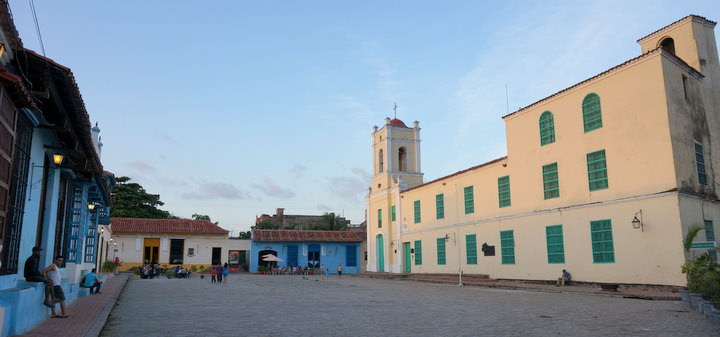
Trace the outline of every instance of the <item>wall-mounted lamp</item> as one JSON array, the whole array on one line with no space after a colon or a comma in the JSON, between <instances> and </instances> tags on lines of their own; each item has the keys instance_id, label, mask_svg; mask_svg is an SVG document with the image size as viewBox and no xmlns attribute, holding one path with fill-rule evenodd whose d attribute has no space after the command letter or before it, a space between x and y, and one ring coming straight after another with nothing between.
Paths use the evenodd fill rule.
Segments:
<instances>
[{"instance_id":1,"label":"wall-mounted lamp","mask_svg":"<svg viewBox=\"0 0 720 337\"><path fill-rule=\"evenodd\" d=\"M634 229L641 229L642 232L644 232L644 227L642 219L642 210L638 211L640 212L635 213L635 215L632 221L632 225ZM639 218L638 219L638 214L641 217Z\"/></svg>"},{"instance_id":2,"label":"wall-mounted lamp","mask_svg":"<svg viewBox=\"0 0 720 337\"><path fill-rule=\"evenodd\" d=\"M100 233L104 233L104 227L101 226L100 229Z\"/></svg>"},{"instance_id":3,"label":"wall-mounted lamp","mask_svg":"<svg viewBox=\"0 0 720 337\"><path fill-rule=\"evenodd\" d=\"M87 206L89 210L94 210L96 206L95 203L89 203Z\"/></svg>"},{"instance_id":4,"label":"wall-mounted lamp","mask_svg":"<svg viewBox=\"0 0 720 337\"><path fill-rule=\"evenodd\" d=\"M447 243L449 240L449 236L447 233L444 238L445 242Z\"/></svg>"},{"instance_id":5,"label":"wall-mounted lamp","mask_svg":"<svg viewBox=\"0 0 720 337\"><path fill-rule=\"evenodd\" d=\"M52 155L53 163L58 166L61 165L64 160L64 155L60 153L53 153Z\"/></svg>"}]
</instances>

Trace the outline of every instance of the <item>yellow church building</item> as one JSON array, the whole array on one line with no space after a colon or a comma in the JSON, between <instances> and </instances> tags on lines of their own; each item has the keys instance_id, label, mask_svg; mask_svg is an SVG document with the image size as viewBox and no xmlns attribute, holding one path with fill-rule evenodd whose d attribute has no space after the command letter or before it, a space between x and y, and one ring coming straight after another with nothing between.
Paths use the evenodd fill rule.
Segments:
<instances>
[{"instance_id":1,"label":"yellow church building","mask_svg":"<svg viewBox=\"0 0 720 337\"><path fill-rule=\"evenodd\" d=\"M567 268L577 281L635 284L685 285L686 279L679 269L688 257L682 239L690 226L703 226L691 254L709 251L716 254L714 231L720 220L720 202L717 191L720 180L720 155L711 153L720 149L720 70L714 28L717 23L692 14L639 39L641 55L505 116L507 156L424 183L420 152L420 129L417 121L410 127L400 120L387 118L384 126L373 128L373 176L367 197L368 271L399 273L447 273L486 274L498 279L555 280Z\"/></svg>"}]
</instances>

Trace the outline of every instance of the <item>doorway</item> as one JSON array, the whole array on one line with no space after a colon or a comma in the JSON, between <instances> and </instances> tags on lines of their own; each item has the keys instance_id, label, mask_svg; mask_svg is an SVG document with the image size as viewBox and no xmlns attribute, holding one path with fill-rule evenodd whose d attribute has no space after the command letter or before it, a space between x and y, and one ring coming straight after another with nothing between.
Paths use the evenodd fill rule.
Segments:
<instances>
[{"instance_id":1,"label":"doorway","mask_svg":"<svg viewBox=\"0 0 720 337\"><path fill-rule=\"evenodd\" d=\"M404 272L407 273L411 273L411 251L410 242L405 242L403 243L404 253Z\"/></svg>"},{"instance_id":2,"label":"doorway","mask_svg":"<svg viewBox=\"0 0 720 337\"><path fill-rule=\"evenodd\" d=\"M384 240L382 234L378 234L376 237L376 255L377 271L380 272L384 272Z\"/></svg>"},{"instance_id":3,"label":"doorway","mask_svg":"<svg viewBox=\"0 0 720 337\"><path fill-rule=\"evenodd\" d=\"M321 249L320 245L314 244L308 246L308 267L313 269L317 269L321 267L320 254Z\"/></svg>"},{"instance_id":4,"label":"doorway","mask_svg":"<svg viewBox=\"0 0 720 337\"><path fill-rule=\"evenodd\" d=\"M222 248L220 247L213 247L212 250L212 254L211 261L212 265L217 266L215 265L221 264L221 256Z\"/></svg>"},{"instance_id":5,"label":"doorway","mask_svg":"<svg viewBox=\"0 0 720 337\"><path fill-rule=\"evenodd\" d=\"M277 252L273 250L263 250L258 253L258 268L263 267L268 268L271 264L272 262L267 261L263 261L263 256L265 256L269 254L276 256L277 256Z\"/></svg>"},{"instance_id":6,"label":"doorway","mask_svg":"<svg viewBox=\"0 0 720 337\"><path fill-rule=\"evenodd\" d=\"M158 264L159 260L159 254L160 238L144 238L144 251L143 262L146 264Z\"/></svg>"}]
</instances>

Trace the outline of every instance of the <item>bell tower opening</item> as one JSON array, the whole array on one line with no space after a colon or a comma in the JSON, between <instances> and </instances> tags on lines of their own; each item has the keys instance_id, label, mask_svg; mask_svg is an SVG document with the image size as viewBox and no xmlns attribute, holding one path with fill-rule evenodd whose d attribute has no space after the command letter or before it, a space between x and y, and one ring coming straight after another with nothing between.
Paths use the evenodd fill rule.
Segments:
<instances>
[{"instance_id":1,"label":"bell tower opening","mask_svg":"<svg viewBox=\"0 0 720 337\"><path fill-rule=\"evenodd\" d=\"M399 171L404 172L408 171L407 170L407 157L406 148L404 147L400 147L398 151L399 167Z\"/></svg>"},{"instance_id":2,"label":"bell tower opening","mask_svg":"<svg viewBox=\"0 0 720 337\"><path fill-rule=\"evenodd\" d=\"M383 149L380 149L378 153L378 173L382 173L384 170L384 156Z\"/></svg>"},{"instance_id":3,"label":"bell tower opening","mask_svg":"<svg viewBox=\"0 0 720 337\"><path fill-rule=\"evenodd\" d=\"M673 55L675 55L675 49L674 42L673 38L672 38L669 37L662 40L659 45L661 47L665 50L669 52Z\"/></svg>"}]
</instances>

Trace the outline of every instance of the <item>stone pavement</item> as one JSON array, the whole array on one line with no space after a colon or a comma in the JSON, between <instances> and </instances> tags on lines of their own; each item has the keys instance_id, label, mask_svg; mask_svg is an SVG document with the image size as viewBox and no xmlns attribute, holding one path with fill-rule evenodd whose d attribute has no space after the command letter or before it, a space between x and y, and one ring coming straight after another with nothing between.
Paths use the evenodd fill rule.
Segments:
<instances>
[{"instance_id":1,"label":"stone pavement","mask_svg":"<svg viewBox=\"0 0 720 337\"><path fill-rule=\"evenodd\" d=\"M129 274L120 274L113 277L109 277L102 286L100 295L85 296L78 299L66 308L70 317L60 319L52 318L48 318L41 322L28 332L17 336L28 337L49 337L53 336L72 337L97 336L114 304L130 276ZM59 304L57 308L59 314Z\"/></svg>"},{"instance_id":2,"label":"stone pavement","mask_svg":"<svg viewBox=\"0 0 720 337\"><path fill-rule=\"evenodd\" d=\"M477 287L458 287L454 285L348 277L323 280L317 275L305 280L301 277L238 274L231 275L227 284L211 284L209 279L174 279L130 280L100 336L413 336L720 336L720 329L697 312L689 310L680 301L652 301L572 293L557 293Z\"/></svg>"}]
</instances>

